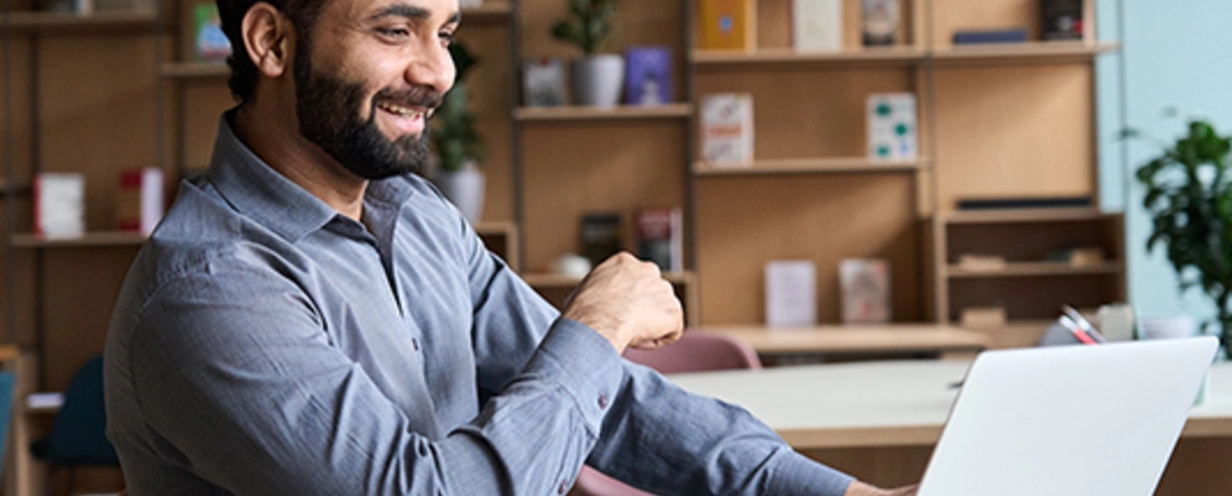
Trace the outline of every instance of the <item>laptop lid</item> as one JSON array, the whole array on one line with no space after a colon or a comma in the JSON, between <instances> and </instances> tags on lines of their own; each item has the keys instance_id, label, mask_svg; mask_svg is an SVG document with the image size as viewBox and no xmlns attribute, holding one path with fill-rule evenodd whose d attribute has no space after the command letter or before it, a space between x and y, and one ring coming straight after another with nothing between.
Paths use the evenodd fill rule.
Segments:
<instances>
[{"instance_id":1,"label":"laptop lid","mask_svg":"<svg viewBox=\"0 0 1232 496\"><path fill-rule=\"evenodd\" d=\"M1213 358L1219 341L1212 337L1088 346L1073 346L985 352L972 365L921 483L918 496L1030 496L1151 495L1155 490Z\"/></svg>"}]
</instances>

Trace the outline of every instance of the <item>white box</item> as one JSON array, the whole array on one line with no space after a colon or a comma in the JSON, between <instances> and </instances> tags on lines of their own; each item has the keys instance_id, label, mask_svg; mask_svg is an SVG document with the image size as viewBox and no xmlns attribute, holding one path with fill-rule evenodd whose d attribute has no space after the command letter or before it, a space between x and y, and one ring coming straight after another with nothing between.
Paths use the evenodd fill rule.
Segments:
<instances>
[{"instance_id":1,"label":"white box","mask_svg":"<svg viewBox=\"0 0 1232 496\"><path fill-rule=\"evenodd\" d=\"M868 155L871 160L891 162L898 161L912 161L918 159L918 124L916 100L914 94L908 93L871 94L867 101Z\"/></svg>"},{"instance_id":2,"label":"white box","mask_svg":"<svg viewBox=\"0 0 1232 496\"><path fill-rule=\"evenodd\" d=\"M85 207L85 175L80 173L40 173L34 179L35 217L35 233L51 239L76 238L83 237L85 233L84 211Z\"/></svg>"},{"instance_id":3,"label":"white box","mask_svg":"<svg viewBox=\"0 0 1232 496\"><path fill-rule=\"evenodd\" d=\"M794 0L793 9L793 38L795 49L799 51L841 51L843 47L842 8L842 0Z\"/></svg>"},{"instance_id":4,"label":"white box","mask_svg":"<svg viewBox=\"0 0 1232 496\"><path fill-rule=\"evenodd\" d=\"M753 95L746 93L706 95L703 99L701 115L702 157L705 162L719 166L751 166L754 158L753 147Z\"/></svg>"},{"instance_id":5,"label":"white box","mask_svg":"<svg viewBox=\"0 0 1232 496\"><path fill-rule=\"evenodd\" d=\"M129 231L136 231L146 235L150 235L164 214L164 187L162 170L158 168L127 169L121 172L120 187L117 196L117 222L120 230Z\"/></svg>"},{"instance_id":6,"label":"white box","mask_svg":"<svg viewBox=\"0 0 1232 496\"><path fill-rule=\"evenodd\" d=\"M766 327L814 327L817 321L816 276L815 264L808 260L782 260L768 262L765 267Z\"/></svg>"}]
</instances>

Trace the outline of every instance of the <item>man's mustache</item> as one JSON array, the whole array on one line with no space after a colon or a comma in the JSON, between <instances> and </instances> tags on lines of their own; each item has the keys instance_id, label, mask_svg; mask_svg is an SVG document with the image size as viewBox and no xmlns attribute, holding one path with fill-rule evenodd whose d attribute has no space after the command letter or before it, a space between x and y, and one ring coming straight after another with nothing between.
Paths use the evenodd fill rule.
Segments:
<instances>
[{"instance_id":1,"label":"man's mustache","mask_svg":"<svg viewBox=\"0 0 1232 496\"><path fill-rule=\"evenodd\" d=\"M386 88L379 91L374 97L374 102L379 101L387 102L404 107L415 108L423 108L430 111L435 109L440 106L443 98L443 94L427 86L418 86L405 90L394 90L390 88Z\"/></svg>"}]
</instances>

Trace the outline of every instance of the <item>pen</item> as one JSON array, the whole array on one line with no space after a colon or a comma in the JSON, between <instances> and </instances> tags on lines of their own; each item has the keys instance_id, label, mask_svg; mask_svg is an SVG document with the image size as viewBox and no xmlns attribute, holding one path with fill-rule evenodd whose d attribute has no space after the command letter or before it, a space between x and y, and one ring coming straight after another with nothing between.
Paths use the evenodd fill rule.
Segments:
<instances>
[{"instance_id":1,"label":"pen","mask_svg":"<svg viewBox=\"0 0 1232 496\"><path fill-rule=\"evenodd\" d=\"M1093 338L1072 319L1068 316L1062 316L1059 320L1063 327L1064 327L1070 331L1080 343L1087 345L1094 345L1099 344Z\"/></svg>"}]
</instances>

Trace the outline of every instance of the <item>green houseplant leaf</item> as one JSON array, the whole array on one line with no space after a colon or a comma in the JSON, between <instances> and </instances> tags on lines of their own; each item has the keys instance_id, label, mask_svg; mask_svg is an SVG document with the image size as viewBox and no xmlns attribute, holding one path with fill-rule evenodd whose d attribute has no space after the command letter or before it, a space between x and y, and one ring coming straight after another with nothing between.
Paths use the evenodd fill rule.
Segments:
<instances>
[{"instance_id":1,"label":"green houseplant leaf","mask_svg":"<svg viewBox=\"0 0 1232 496\"><path fill-rule=\"evenodd\" d=\"M1177 273L1181 292L1198 286L1215 303L1217 314L1214 322L1203 322L1202 329L1217 323L1220 330L1220 342L1226 354L1232 354L1232 284L1232 187L1227 178L1228 155L1232 148L1232 137L1222 136L1211 123L1200 119L1189 119L1185 134L1168 143L1164 141L1159 155L1137 169L1135 177L1146 190L1142 203L1152 221L1152 230L1147 241L1147 251L1163 244L1169 261ZM1122 138L1143 139L1142 133L1128 128L1121 133Z\"/></svg>"},{"instance_id":2,"label":"green houseplant leaf","mask_svg":"<svg viewBox=\"0 0 1232 496\"><path fill-rule=\"evenodd\" d=\"M552 28L551 33L554 38L577 46L585 56L594 56L601 50L608 40L612 32L612 21L617 11L617 6L615 0L570 0L569 9L571 19L558 21Z\"/></svg>"}]
</instances>

